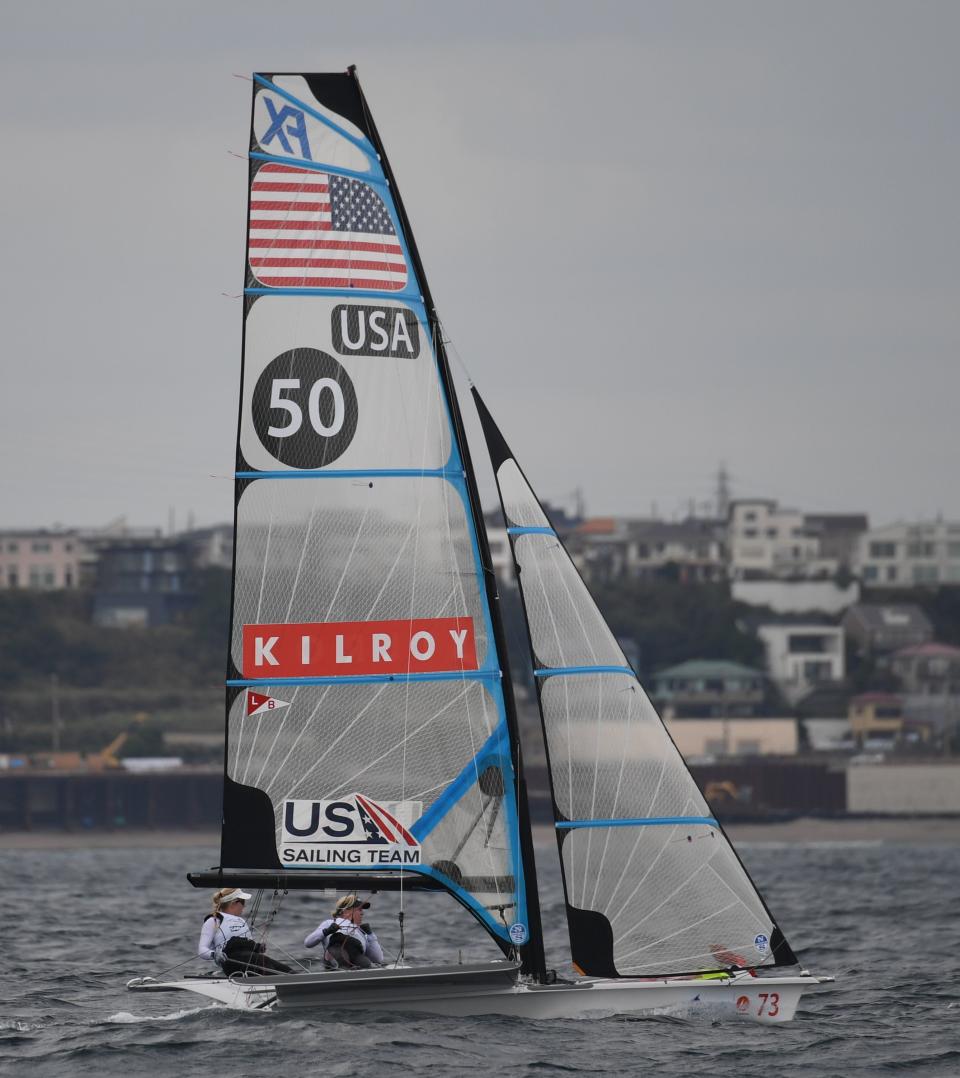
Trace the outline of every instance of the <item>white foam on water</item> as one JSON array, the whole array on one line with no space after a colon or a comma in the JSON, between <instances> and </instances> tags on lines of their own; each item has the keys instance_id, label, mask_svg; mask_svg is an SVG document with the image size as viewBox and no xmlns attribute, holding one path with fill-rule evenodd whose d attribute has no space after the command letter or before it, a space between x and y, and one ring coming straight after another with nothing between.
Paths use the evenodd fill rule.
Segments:
<instances>
[{"instance_id":1,"label":"white foam on water","mask_svg":"<svg viewBox=\"0 0 960 1078\"><path fill-rule=\"evenodd\" d=\"M176 1021L209 1010L224 1010L228 1009L219 1004L213 1004L205 1006L192 1008L185 1008L168 1014L151 1016L138 1016L128 1012L119 1012L108 1017L105 1021L110 1023L121 1024L133 1024L141 1022Z\"/></svg>"},{"instance_id":2,"label":"white foam on water","mask_svg":"<svg viewBox=\"0 0 960 1078\"><path fill-rule=\"evenodd\" d=\"M0 1030L6 1030L20 1032L30 1032L44 1028L44 1023L38 1022L30 1022L19 1019L0 1019Z\"/></svg>"}]
</instances>

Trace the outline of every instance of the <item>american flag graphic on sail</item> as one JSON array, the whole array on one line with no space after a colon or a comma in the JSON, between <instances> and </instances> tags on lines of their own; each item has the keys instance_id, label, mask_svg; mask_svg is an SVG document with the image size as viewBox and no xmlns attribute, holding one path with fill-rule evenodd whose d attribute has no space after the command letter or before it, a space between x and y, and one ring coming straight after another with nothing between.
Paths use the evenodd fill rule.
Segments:
<instances>
[{"instance_id":1,"label":"american flag graphic on sail","mask_svg":"<svg viewBox=\"0 0 960 1078\"><path fill-rule=\"evenodd\" d=\"M270 162L258 170L251 185L248 256L251 273L264 286L286 288L345 288L401 290L407 282L407 266L387 206L370 185L352 178Z\"/></svg>"}]
</instances>

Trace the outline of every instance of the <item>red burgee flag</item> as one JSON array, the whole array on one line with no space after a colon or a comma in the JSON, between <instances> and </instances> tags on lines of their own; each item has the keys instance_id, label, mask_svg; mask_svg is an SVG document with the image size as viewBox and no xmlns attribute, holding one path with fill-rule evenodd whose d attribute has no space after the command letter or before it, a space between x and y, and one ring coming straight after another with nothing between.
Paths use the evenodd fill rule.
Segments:
<instances>
[{"instance_id":1,"label":"red burgee flag","mask_svg":"<svg viewBox=\"0 0 960 1078\"><path fill-rule=\"evenodd\" d=\"M243 676L257 678L389 675L428 672L452 672L477 669L473 618L416 618L404 620L326 623L247 625L243 627Z\"/></svg>"},{"instance_id":2,"label":"red burgee flag","mask_svg":"<svg viewBox=\"0 0 960 1078\"><path fill-rule=\"evenodd\" d=\"M290 706L289 702L280 700L267 695L248 690L247 693L247 716L267 713L276 710L282 709Z\"/></svg>"}]
</instances>

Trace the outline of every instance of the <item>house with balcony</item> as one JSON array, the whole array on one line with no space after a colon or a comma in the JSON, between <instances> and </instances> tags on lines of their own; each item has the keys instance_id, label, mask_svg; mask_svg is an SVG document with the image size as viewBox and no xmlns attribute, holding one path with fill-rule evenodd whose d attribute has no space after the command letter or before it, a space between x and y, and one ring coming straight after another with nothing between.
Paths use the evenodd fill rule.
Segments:
<instances>
[{"instance_id":1,"label":"house with balcony","mask_svg":"<svg viewBox=\"0 0 960 1078\"><path fill-rule=\"evenodd\" d=\"M832 576L852 563L857 539L869 525L865 514L810 514L780 506L772 499L756 498L731 501L727 527L728 572L732 580L755 580L773 577L818 579Z\"/></svg>"},{"instance_id":2,"label":"house with balcony","mask_svg":"<svg viewBox=\"0 0 960 1078\"><path fill-rule=\"evenodd\" d=\"M936 521L913 523L895 523L871 530L860 536L856 547L853 569L865 586L890 588L923 586L960 585L960 522Z\"/></svg>"},{"instance_id":3,"label":"house with balcony","mask_svg":"<svg viewBox=\"0 0 960 1078\"><path fill-rule=\"evenodd\" d=\"M189 529L180 535L189 548L191 560L195 568L200 569L216 568L230 570L233 563L233 524L223 523L206 527Z\"/></svg>"},{"instance_id":4,"label":"house with balcony","mask_svg":"<svg viewBox=\"0 0 960 1078\"><path fill-rule=\"evenodd\" d=\"M756 632L765 646L767 671L786 697L794 704L813 689L826 683L843 681L845 674L844 629L839 626L816 622L796 621L759 624Z\"/></svg>"},{"instance_id":5,"label":"house with balcony","mask_svg":"<svg viewBox=\"0 0 960 1078\"><path fill-rule=\"evenodd\" d=\"M117 628L156 626L172 622L196 601L197 593L193 562L193 551L189 541L181 537L122 537L100 543L94 590L93 620L95 624Z\"/></svg>"},{"instance_id":6,"label":"house with balcony","mask_svg":"<svg viewBox=\"0 0 960 1078\"><path fill-rule=\"evenodd\" d=\"M751 716L763 713L767 705L768 679L764 672L734 662L711 660L692 660L657 671L651 682L650 695L661 714L673 717L711 717L729 715Z\"/></svg>"},{"instance_id":7,"label":"house with balcony","mask_svg":"<svg viewBox=\"0 0 960 1078\"><path fill-rule=\"evenodd\" d=\"M899 738L904 727L903 700L895 694L880 692L866 692L853 697L849 702L848 719L851 732L858 745L862 746L871 741L885 740L891 743Z\"/></svg>"},{"instance_id":8,"label":"house with balcony","mask_svg":"<svg viewBox=\"0 0 960 1078\"><path fill-rule=\"evenodd\" d=\"M722 523L713 519L692 517L678 521L641 518L597 517L582 521L570 531L565 539L574 561L586 579L592 582L607 582L620 579L641 579L672 573L682 582L722 579L725 574Z\"/></svg>"},{"instance_id":9,"label":"house with balcony","mask_svg":"<svg viewBox=\"0 0 960 1078\"><path fill-rule=\"evenodd\" d=\"M930 724L936 731L943 731L960 724L960 648L930 641L900 650L890 656L890 669L900 682L900 694L903 698L905 715L914 722Z\"/></svg>"},{"instance_id":10,"label":"house with balcony","mask_svg":"<svg viewBox=\"0 0 960 1078\"><path fill-rule=\"evenodd\" d=\"M659 671L651 682L651 696L680 752L688 759L722 756L796 754L798 745L797 724L794 718L776 714L778 702L764 672L739 664L725 661L691 660Z\"/></svg>"},{"instance_id":11,"label":"house with balcony","mask_svg":"<svg viewBox=\"0 0 960 1078\"><path fill-rule=\"evenodd\" d=\"M890 664L892 672L898 677L905 692L925 696L960 696L960 648L931 641L902 649L893 654Z\"/></svg>"},{"instance_id":12,"label":"house with balcony","mask_svg":"<svg viewBox=\"0 0 960 1078\"><path fill-rule=\"evenodd\" d=\"M80 534L74 530L54 528L50 529L21 529L0 531L0 589L52 590L77 588L81 581L82 572L88 556L87 548Z\"/></svg>"}]
</instances>

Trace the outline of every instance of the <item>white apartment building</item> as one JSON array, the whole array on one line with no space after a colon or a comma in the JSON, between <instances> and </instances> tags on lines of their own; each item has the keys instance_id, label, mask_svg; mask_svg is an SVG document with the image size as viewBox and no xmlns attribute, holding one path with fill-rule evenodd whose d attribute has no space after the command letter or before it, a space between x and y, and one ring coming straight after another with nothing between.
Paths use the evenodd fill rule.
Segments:
<instances>
[{"instance_id":1,"label":"white apartment building","mask_svg":"<svg viewBox=\"0 0 960 1078\"><path fill-rule=\"evenodd\" d=\"M820 683L843 680L845 672L844 630L838 626L809 623L777 623L758 626L757 632L765 646L768 672L790 701L795 702Z\"/></svg>"},{"instance_id":2,"label":"white apartment building","mask_svg":"<svg viewBox=\"0 0 960 1078\"><path fill-rule=\"evenodd\" d=\"M760 576L805 575L809 565L819 557L819 540L806 532L804 514L796 510L779 508L776 501L765 499L737 500L731 504L728 530L729 571L733 580Z\"/></svg>"},{"instance_id":3,"label":"white apartment building","mask_svg":"<svg viewBox=\"0 0 960 1078\"><path fill-rule=\"evenodd\" d=\"M856 548L853 570L867 587L910 587L921 585L960 584L960 522L937 521L910 524L898 523L870 530L861 536Z\"/></svg>"},{"instance_id":4,"label":"white apartment building","mask_svg":"<svg viewBox=\"0 0 960 1078\"><path fill-rule=\"evenodd\" d=\"M81 564L87 550L75 531L35 529L31 530L0 530L0 588L46 590L78 587Z\"/></svg>"},{"instance_id":5,"label":"white apartment building","mask_svg":"<svg viewBox=\"0 0 960 1078\"><path fill-rule=\"evenodd\" d=\"M729 574L734 581L768 578L822 578L832 576L842 567L851 565L855 542L868 526L867 516L857 513L804 513L794 509L780 508L774 499L737 499L731 503L727 527Z\"/></svg>"}]
</instances>

